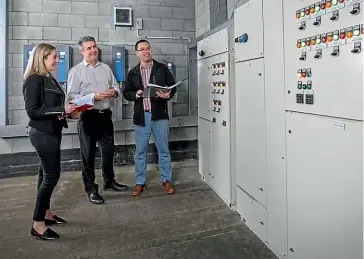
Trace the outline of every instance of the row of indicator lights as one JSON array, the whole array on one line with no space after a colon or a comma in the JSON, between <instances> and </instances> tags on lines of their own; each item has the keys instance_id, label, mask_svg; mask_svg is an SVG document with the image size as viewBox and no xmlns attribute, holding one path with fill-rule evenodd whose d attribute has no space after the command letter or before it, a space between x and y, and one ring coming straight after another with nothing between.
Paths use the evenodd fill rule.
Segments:
<instances>
[{"instance_id":1,"label":"row of indicator lights","mask_svg":"<svg viewBox=\"0 0 364 259\"><path fill-rule=\"evenodd\" d=\"M297 77L300 78L306 78L306 77L310 78L312 75L311 69L299 69L297 72Z\"/></svg>"},{"instance_id":2,"label":"row of indicator lights","mask_svg":"<svg viewBox=\"0 0 364 259\"><path fill-rule=\"evenodd\" d=\"M225 82L213 82L213 86L225 86Z\"/></svg>"},{"instance_id":3,"label":"row of indicator lights","mask_svg":"<svg viewBox=\"0 0 364 259\"><path fill-rule=\"evenodd\" d=\"M327 3L321 3L323 4L318 3L314 6L316 7L308 7L304 8L305 10L306 11L300 10L296 11L296 18L298 19L305 16L306 15L312 14L321 10L323 10L327 8L329 8L336 5L340 3L344 3L345 0L329 0L325 2Z\"/></svg>"},{"instance_id":4,"label":"row of indicator lights","mask_svg":"<svg viewBox=\"0 0 364 259\"><path fill-rule=\"evenodd\" d=\"M310 80L306 82L308 83L307 84L303 84L302 81L299 81L297 85L297 88L300 89L306 89L311 90L312 88L312 81Z\"/></svg>"},{"instance_id":5,"label":"row of indicator lights","mask_svg":"<svg viewBox=\"0 0 364 259\"><path fill-rule=\"evenodd\" d=\"M212 103L213 105L217 105L221 106L221 100L213 100Z\"/></svg>"},{"instance_id":6,"label":"row of indicator lights","mask_svg":"<svg viewBox=\"0 0 364 259\"><path fill-rule=\"evenodd\" d=\"M364 29L362 24L361 27L360 25L361 29L357 25L354 30L349 30L345 32L345 31L341 30L341 32L338 31L332 32L325 34L320 35L311 37L312 38L306 38L309 40L298 40L297 43L297 48L299 48L317 44L329 42L336 41L340 39L351 38L354 36L360 36L360 34L364 34Z\"/></svg>"},{"instance_id":7,"label":"row of indicator lights","mask_svg":"<svg viewBox=\"0 0 364 259\"><path fill-rule=\"evenodd\" d=\"M212 65L213 67L214 68L225 67L225 62L219 62L221 63L216 63Z\"/></svg>"}]
</instances>

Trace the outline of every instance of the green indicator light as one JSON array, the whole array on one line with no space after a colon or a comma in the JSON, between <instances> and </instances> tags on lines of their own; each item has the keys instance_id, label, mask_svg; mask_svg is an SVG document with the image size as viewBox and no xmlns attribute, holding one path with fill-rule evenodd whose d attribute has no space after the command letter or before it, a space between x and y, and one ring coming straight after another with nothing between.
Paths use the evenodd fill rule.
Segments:
<instances>
[{"instance_id":1,"label":"green indicator light","mask_svg":"<svg viewBox=\"0 0 364 259\"><path fill-rule=\"evenodd\" d=\"M321 43L321 39L316 39L316 43L319 44Z\"/></svg>"},{"instance_id":2,"label":"green indicator light","mask_svg":"<svg viewBox=\"0 0 364 259\"><path fill-rule=\"evenodd\" d=\"M355 36L359 36L360 34L360 30L354 30L354 34Z\"/></svg>"},{"instance_id":3,"label":"green indicator light","mask_svg":"<svg viewBox=\"0 0 364 259\"><path fill-rule=\"evenodd\" d=\"M307 72L307 77L310 78L311 77L311 73L309 72Z\"/></svg>"},{"instance_id":4,"label":"green indicator light","mask_svg":"<svg viewBox=\"0 0 364 259\"><path fill-rule=\"evenodd\" d=\"M339 4L338 3L338 0L332 0L332 4L335 5Z\"/></svg>"},{"instance_id":5,"label":"green indicator light","mask_svg":"<svg viewBox=\"0 0 364 259\"><path fill-rule=\"evenodd\" d=\"M305 16L305 12L302 11L301 13L301 17Z\"/></svg>"},{"instance_id":6,"label":"green indicator light","mask_svg":"<svg viewBox=\"0 0 364 259\"><path fill-rule=\"evenodd\" d=\"M335 34L334 36L333 34L333 37L335 41L339 39L339 35Z\"/></svg>"},{"instance_id":7,"label":"green indicator light","mask_svg":"<svg viewBox=\"0 0 364 259\"><path fill-rule=\"evenodd\" d=\"M302 85L300 84L298 84L298 89L302 89Z\"/></svg>"},{"instance_id":8,"label":"green indicator light","mask_svg":"<svg viewBox=\"0 0 364 259\"><path fill-rule=\"evenodd\" d=\"M302 42L302 47L305 47L306 46L306 42Z\"/></svg>"},{"instance_id":9,"label":"green indicator light","mask_svg":"<svg viewBox=\"0 0 364 259\"><path fill-rule=\"evenodd\" d=\"M306 88L309 89L313 88L312 87L312 85L311 84L307 84Z\"/></svg>"},{"instance_id":10,"label":"green indicator light","mask_svg":"<svg viewBox=\"0 0 364 259\"><path fill-rule=\"evenodd\" d=\"M320 6L316 6L315 9L316 12L320 11Z\"/></svg>"}]
</instances>

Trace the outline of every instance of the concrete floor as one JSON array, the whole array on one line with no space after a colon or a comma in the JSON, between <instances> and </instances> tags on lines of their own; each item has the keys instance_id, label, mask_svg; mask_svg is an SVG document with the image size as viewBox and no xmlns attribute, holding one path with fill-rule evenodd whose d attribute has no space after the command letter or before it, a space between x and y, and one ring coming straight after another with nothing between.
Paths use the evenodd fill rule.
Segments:
<instances>
[{"instance_id":1,"label":"concrete floor","mask_svg":"<svg viewBox=\"0 0 364 259\"><path fill-rule=\"evenodd\" d=\"M148 180L150 185L141 197L131 197L131 190L125 193L101 192L107 203L100 206L91 204L84 193L80 173L76 172L63 173L52 200L52 207L56 214L68 220L68 225L53 228L61 234L61 240L48 242L31 239L30 233L36 190L36 176L5 179L0 181L0 258L30 258L34 259L79 258L112 258L175 259L179 258L192 259L271 259L276 258L254 234L243 224L239 216L228 208L220 199L199 177L197 160L173 163L173 172L176 189L176 194L171 196L164 194L161 188L158 174L154 166L149 166ZM133 185L133 166L115 168L117 180ZM102 185L99 171L97 182Z\"/></svg>"}]
</instances>

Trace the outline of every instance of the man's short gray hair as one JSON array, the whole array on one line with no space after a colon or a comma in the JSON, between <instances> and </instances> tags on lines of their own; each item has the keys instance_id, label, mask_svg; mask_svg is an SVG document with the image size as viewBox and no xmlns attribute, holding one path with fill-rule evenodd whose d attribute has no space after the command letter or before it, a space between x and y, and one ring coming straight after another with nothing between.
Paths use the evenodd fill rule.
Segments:
<instances>
[{"instance_id":1,"label":"man's short gray hair","mask_svg":"<svg viewBox=\"0 0 364 259\"><path fill-rule=\"evenodd\" d=\"M94 37L90 36L83 36L83 38L82 36L78 42L79 50L82 50L83 48L83 42L85 42L92 41L96 43L96 41Z\"/></svg>"}]
</instances>

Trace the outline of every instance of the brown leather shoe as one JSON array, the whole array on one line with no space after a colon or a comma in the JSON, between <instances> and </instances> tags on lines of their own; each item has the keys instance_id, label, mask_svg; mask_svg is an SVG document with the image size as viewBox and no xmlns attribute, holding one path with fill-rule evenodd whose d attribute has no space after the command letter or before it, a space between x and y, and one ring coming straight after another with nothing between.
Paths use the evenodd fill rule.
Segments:
<instances>
[{"instance_id":1,"label":"brown leather shoe","mask_svg":"<svg viewBox=\"0 0 364 259\"><path fill-rule=\"evenodd\" d=\"M132 193L132 196L137 196L141 195L144 189L145 185L139 185L137 184L134 189Z\"/></svg>"},{"instance_id":2,"label":"brown leather shoe","mask_svg":"<svg viewBox=\"0 0 364 259\"><path fill-rule=\"evenodd\" d=\"M168 181L163 182L162 185L162 186L167 194L174 194L175 192L175 190L173 186L170 182L171 181L166 180Z\"/></svg>"}]
</instances>

